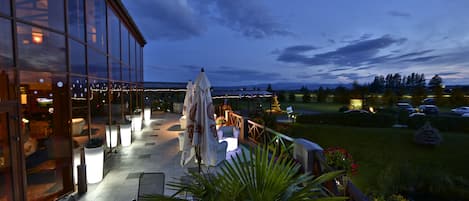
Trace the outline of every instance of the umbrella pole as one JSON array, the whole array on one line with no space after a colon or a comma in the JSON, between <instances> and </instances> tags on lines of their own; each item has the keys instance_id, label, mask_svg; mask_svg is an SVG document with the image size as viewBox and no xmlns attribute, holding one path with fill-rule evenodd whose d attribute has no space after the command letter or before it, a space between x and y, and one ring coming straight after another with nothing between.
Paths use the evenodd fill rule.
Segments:
<instances>
[{"instance_id":1,"label":"umbrella pole","mask_svg":"<svg viewBox=\"0 0 469 201\"><path fill-rule=\"evenodd\" d=\"M196 145L195 150L196 148L196 155L198 167L198 172L200 175L201 171L201 162L200 149L200 145Z\"/></svg>"}]
</instances>

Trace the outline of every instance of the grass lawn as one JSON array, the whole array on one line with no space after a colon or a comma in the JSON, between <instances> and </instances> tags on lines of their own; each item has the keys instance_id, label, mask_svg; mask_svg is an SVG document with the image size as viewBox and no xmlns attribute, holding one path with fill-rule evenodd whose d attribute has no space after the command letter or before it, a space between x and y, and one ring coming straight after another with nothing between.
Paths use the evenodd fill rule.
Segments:
<instances>
[{"instance_id":1,"label":"grass lawn","mask_svg":"<svg viewBox=\"0 0 469 201\"><path fill-rule=\"evenodd\" d=\"M319 144L324 148L336 146L342 147L348 150L359 165L358 174L352 177L354 183L363 191L367 193L373 192L394 191L401 191L396 184L413 182L417 183L421 180L432 180L434 187L438 192L438 188L445 189L445 183L440 181L450 175L462 178L467 182L469 181L469 151L468 147L469 141L469 135L457 133L442 133L444 141L439 147L426 147L417 145L413 143L413 138L414 130L393 128L369 128L349 127L326 125L295 125L291 131L290 136L295 137L303 137ZM469 189L455 189L458 191L462 191L465 196L469 195Z\"/></svg>"},{"instance_id":2,"label":"grass lawn","mask_svg":"<svg viewBox=\"0 0 469 201\"><path fill-rule=\"evenodd\" d=\"M294 110L308 110L318 112L338 112L340 107L344 106L342 105L344 104L332 103L311 103L293 102L283 102L282 104L281 102L282 108L283 109L284 109L288 106L293 106Z\"/></svg>"}]
</instances>

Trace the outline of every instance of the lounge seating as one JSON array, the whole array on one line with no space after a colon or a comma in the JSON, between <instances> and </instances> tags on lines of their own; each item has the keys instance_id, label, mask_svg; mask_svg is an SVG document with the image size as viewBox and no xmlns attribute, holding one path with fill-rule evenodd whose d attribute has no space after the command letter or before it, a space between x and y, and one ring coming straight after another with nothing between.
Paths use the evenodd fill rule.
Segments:
<instances>
[{"instance_id":1,"label":"lounge seating","mask_svg":"<svg viewBox=\"0 0 469 201\"><path fill-rule=\"evenodd\" d=\"M226 159L226 155L228 144L226 141L223 141L219 143L217 149L217 160L215 164L212 165L216 166L218 165Z\"/></svg>"},{"instance_id":2,"label":"lounge seating","mask_svg":"<svg viewBox=\"0 0 469 201\"><path fill-rule=\"evenodd\" d=\"M227 151L234 151L238 149L238 145L239 129L233 126L221 126L217 131L218 138L219 142L220 142L224 141L228 143Z\"/></svg>"},{"instance_id":3,"label":"lounge seating","mask_svg":"<svg viewBox=\"0 0 469 201\"><path fill-rule=\"evenodd\" d=\"M77 135L81 135L81 134L86 122L85 122L84 118L73 118L72 121L72 134L73 136Z\"/></svg>"}]
</instances>

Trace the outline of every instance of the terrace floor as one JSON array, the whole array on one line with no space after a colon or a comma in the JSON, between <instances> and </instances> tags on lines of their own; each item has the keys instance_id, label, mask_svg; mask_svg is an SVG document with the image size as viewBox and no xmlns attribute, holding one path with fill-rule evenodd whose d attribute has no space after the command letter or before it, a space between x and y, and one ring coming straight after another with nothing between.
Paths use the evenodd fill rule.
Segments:
<instances>
[{"instance_id":1,"label":"terrace floor","mask_svg":"<svg viewBox=\"0 0 469 201\"><path fill-rule=\"evenodd\" d=\"M132 145L128 147L121 148L106 160L104 180L97 184L89 184L87 193L76 196L79 201L130 201L137 198L139 177L140 173L145 172L163 172L165 175L165 184L183 176L189 167L196 167L195 162L184 167L180 166L180 156L178 140L178 134L181 132L178 119L181 115L170 113L154 113L150 124L144 127L140 133L135 134ZM175 192L165 188L165 195L170 195ZM216 171L216 167L209 171Z\"/></svg>"}]
</instances>

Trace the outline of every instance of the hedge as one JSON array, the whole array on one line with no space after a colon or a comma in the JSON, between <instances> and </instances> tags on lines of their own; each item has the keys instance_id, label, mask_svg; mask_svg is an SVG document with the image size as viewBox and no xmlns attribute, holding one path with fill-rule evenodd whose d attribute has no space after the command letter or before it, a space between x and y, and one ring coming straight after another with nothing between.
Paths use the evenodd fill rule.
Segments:
<instances>
[{"instance_id":1,"label":"hedge","mask_svg":"<svg viewBox=\"0 0 469 201\"><path fill-rule=\"evenodd\" d=\"M298 123L313 124L321 124L340 125L347 126L368 127L390 127L395 124L395 119L394 115L388 114L377 114L355 113L350 113L346 114L342 113L320 113L322 114L308 115L304 115L298 116L297 121Z\"/></svg>"},{"instance_id":2,"label":"hedge","mask_svg":"<svg viewBox=\"0 0 469 201\"><path fill-rule=\"evenodd\" d=\"M410 118L408 118L407 123L409 128L415 129L419 128L425 124L425 122L429 121L433 127L439 129L437 130L441 131L460 132L469 133L469 118L462 117L458 116L433 116L427 115L429 116L417 116Z\"/></svg>"}]
</instances>

